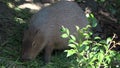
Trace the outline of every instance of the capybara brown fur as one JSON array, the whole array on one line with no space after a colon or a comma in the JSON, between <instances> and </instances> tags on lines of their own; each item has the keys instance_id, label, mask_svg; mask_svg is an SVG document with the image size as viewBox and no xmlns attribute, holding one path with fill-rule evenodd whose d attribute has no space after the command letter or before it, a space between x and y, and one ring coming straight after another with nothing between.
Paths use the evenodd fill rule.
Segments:
<instances>
[{"instance_id":1,"label":"capybara brown fur","mask_svg":"<svg viewBox=\"0 0 120 68\"><path fill-rule=\"evenodd\" d=\"M44 50L45 57L44 55L45 59L45 62L49 62L50 61L51 53L54 52L52 51L57 49L59 50L68 48L68 43L67 41L69 40L61 38L61 34L63 34L60 32L61 26L63 26L69 29L71 33L72 34L76 34L76 30L75 26L79 26L81 28L86 27L84 26L88 25L88 22L83 11L76 2L70 1L60 1L56 3L54 3L54 4L44 8L36 13L37 14L34 14L30 21L30 23L28 29L25 31L23 40L22 45L22 59L25 60L30 60L35 58L44 48L45 52Z\"/></svg>"}]
</instances>

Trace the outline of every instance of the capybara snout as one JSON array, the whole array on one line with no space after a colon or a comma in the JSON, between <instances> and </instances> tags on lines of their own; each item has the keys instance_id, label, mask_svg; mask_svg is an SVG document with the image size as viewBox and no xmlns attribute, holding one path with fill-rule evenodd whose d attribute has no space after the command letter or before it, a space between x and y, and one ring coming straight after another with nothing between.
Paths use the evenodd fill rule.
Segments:
<instances>
[{"instance_id":1,"label":"capybara snout","mask_svg":"<svg viewBox=\"0 0 120 68\"><path fill-rule=\"evenodd\" d=\"M53 51L53 50L57 49L59 50L68 48L68 40L66 39L64 39L60 37L62 33L60 32L61 26L67 27L70 31L72 35L73 33L75 36L76 32L77 34L75 26L79 26L81 28L86 27L84 26L88 25L88 22L83 11L78 5L78 4L72 1L62 1L64 0L57 2L50 6L48 6L40 10L40 11L33 15L30 21L29 27L27 31L24 34L22 49L22 58L25 59L29 60L34 59L44 48L44 54L45 62L49 62L50 60L51 54Z\"/></svg>"},{"instance_id":2,"label":"capybara snout","mask_svg":"<svg viewBox=\"0 0 120 68\"><path fill-rule=\"evenodd\" d=\"M32 26L31 28L30 28L24 32L24 37L22 43L22 58L21 56L22 60L31 60L35 58L38 54L38 53L41 49L42 48L43 50L42 46L37 46L41 43L42 44L41 42L43 42L43 38L41 34L43 33L38 34L40 33L35 30L34 29Z\"/></svg>"}]
</instances>

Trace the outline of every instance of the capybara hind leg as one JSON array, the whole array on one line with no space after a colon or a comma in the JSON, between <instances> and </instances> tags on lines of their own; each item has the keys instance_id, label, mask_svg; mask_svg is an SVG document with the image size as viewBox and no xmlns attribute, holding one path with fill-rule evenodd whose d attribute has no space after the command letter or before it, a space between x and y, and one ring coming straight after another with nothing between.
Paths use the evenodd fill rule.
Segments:
<instances>
[{"instance_id":1,"label":"capybara hind leg","mask_svg":"<svg viewBox=\"0 0 120 68\"><path fill-rule=\"evenodd\" d=\"M53 53L53 45L50 45L49 43L49 45L45 47L45 52L44 59L46 64L50 62L52 51Z\"/></svg>"}]
</instances>

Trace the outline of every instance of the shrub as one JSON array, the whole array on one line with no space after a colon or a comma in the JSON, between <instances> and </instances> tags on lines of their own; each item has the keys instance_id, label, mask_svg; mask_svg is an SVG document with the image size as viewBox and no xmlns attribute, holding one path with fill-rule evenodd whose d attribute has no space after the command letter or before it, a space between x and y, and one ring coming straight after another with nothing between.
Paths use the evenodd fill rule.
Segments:
<instances>
[{"instance_id":1,"label":"shrub","mask_svg":"<svg viewBox=\"0 0 120 68\"><path fill-rule=\"evenodd\" d=\"M117 57L115 56L119 55L118 52L111 50L113 47L114 46L110 46L111 44L112 39L110 38L105 39L107 40L103 40L99 37L91 37L93 33L89 30L92 27L90 25L86 26L87 27L80 29L77 25L76 28L78 35L77 37L73 35L71 35L69 29L68 29L63 26L62 25L62 30L61 30L63 34L61 36L64 38L68 38L69 40L68 44L69 44L68 46L72 48L68 50L65 50L66 53L67 51L67 57L73 56L77 59L74 60L71 60L71 61L73 68L110 68L113 66L109 64L113 63L111 62L118 60L119 56ZM93 18L94 19L95 19L93 15L91 19L89 16L89 20L91 20L91 22L94 22ZM116 67L119 67L117 64Z\"/></svg>"}]
</instances>

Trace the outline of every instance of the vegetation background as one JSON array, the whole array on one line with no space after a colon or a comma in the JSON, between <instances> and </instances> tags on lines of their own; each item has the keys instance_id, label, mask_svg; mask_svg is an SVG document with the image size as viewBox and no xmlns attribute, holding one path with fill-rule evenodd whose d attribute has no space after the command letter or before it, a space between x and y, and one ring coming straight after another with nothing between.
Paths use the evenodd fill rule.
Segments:
<instances>
[{"instance_id":1,"label":"vegetation background","mask_svg":"<svg viewBox=\"0 0 120 68\"><path fill-rule=\"evenodd\" d=\"M26 62L21 62L20 59L21 53L21 48L23 33L24 29L26 29L28 24L29 24L29 20L33 14L39 10L41 8L45 6L38 0L0 0L0 68L70 68L71 66L72 65L70 60L74 60L74 57L68 58L66 57L66 53L64 52L54 52L51 63L47 65L44 65L42 57L43 57L41 53L35 60ZM120 43L120 7L120 0L80 0L76 0L80 6L86 12L84 13L88 13L92 12L95 16L98 21L98 25L97 27L93 29L95 34L93 35L99 35L102 39L106 39L107 37L111 37L115 34L116 34L116 38L113 40L116 46L115 45L114 50L119 51L120 49L119 43Z\"/></svg>"}]
</instances>

